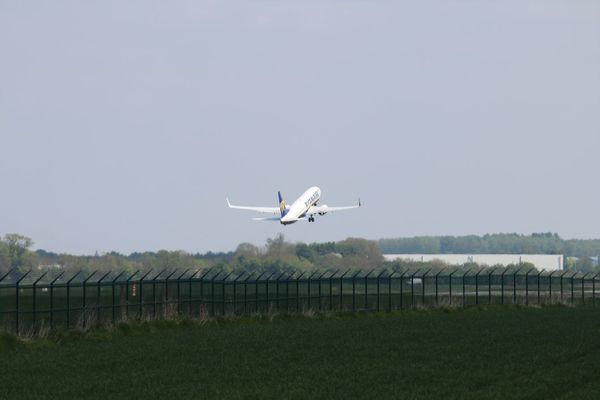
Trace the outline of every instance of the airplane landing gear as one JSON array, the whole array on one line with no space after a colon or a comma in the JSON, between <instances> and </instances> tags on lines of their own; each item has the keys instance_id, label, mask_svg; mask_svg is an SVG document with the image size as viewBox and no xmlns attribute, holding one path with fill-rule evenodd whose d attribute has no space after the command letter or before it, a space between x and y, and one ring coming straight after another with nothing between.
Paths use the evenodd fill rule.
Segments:
<instances>
[{"instance_id":1,"label":"airplane landing gear","mask_svg":"<svg viewBox=\"0 0 600 400\"><path fill-rule=\"evenodd\" d=\"M313 218L312 216L308 218L308 222L314 222L315 221L314 216Z\"/></svg>"}]
</instances>

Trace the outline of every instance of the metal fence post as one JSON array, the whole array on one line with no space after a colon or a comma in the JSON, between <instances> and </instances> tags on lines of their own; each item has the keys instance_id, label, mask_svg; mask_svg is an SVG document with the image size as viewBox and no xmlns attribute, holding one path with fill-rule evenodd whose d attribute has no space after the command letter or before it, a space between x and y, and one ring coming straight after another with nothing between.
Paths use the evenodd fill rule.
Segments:
<instances>
[{"instance_id":1,"label":"metal fence post","mask_svg":"<svg viewBox=\"0 0 600 400\"><path fill-rule=\"evenodd\" d=\"M289 287L290 281L293 277L295 274L295 272L293 272L287 276L285 280L286 294L286 312L290 313L289 302Z\"/></svg>"},{"instance_id":2,"label":"metal fence post","mask_svg":"<svg viewBox=\"0 0 600 400\"><path fill-rule=\"evenodd\" d=\"M333 280L334 276L338 274L339 270L336 270L330 275L328 279L329 285L329 310L330 312L333 311Z\"/></svg>"},{"instance_id":3,"label":"metal fence post","mask_svg":"<svg viewBox=\"0 0 600 400\"><path fill-rule=\"evenodd\" d=\"M380 312L380 280L381 276L387 271L383 270L385 271L381 271L376 277L377 296L377 312Z\"/></svg>"},{"instance_id":4,"label":"metal fence post","mask_svg":"<svg viewBox=\"0 0 600 400\"><path fill-rule=\"evenodd\" d=\"M270 306L269 291L269 284L270 280L275 274L275 272L273 272L265 278L265 312L268 313L269 313Z\"/></svg>"},{"instance_id":5,"label":"metal fence post","mask_svg":"<svg viewBox=\"0 0 600 400\"><path fill-rule=\"evenodd\" d=\"M255 283L255 309L258 314L259 311L259 282L262 277L266 274L266 271L265 271L262 273L256 278Z\"/></svg>"},{"instance_id":6,"label":"metal fence post","mask_svg":"<svg viewBox=\"0 0 600 400\"><path fill-rule=\"evenodd\" d=\"M115 311L116 307L115 302L115 288L117 280L126 272L124 271L123 271L117 275L112 281L112 303L111 301L112 307L112 322L114 326L114 324L116 320L115 315Z\"/></svg>"},{"instance_id":7,"label":"metal fence post","mask_svg":"<svg viewBox=\"0 0 600 400\"><path fill-rule=\"evenodd\" d=\"M96 324L99 326L101 323L101 308L102 310L101 303L101 282L112 272L108 271L96 282L97 287L96 306Z\"/></svg>"},{"instance_id":8,"label":"metal fence post","mask_svg":"<svg viewBox=\"0 0 600 400\"><path fill-rule=\"evenodd\" d=\"M418 268L410 277L411 283L411 308L414 308L415 304L414 291L414 279L416 275L420 272L422 268Z\"/></svg>"},{"instance_id":9,"label":"metal fence post","mask_svg":"<svg viewBox=\"0 0 600 400\"><path fill-rule=\"evenodd\" d=\"M551 304L552 302L552 279L553 275L558 271L552 271L549 275L549 300Z\"/></svg>"},{"instance_id":10,"label":"metal fence post","mask_svg":"<svg viewBox=\"0 0 600 400\"><path fill-rule=\"evenodd\" d=\"M399 292L400 298L400 310L404 309L403 308L403 296L404 298L403 289L403 282L404 277L409 271L408 269L402 273L399 278L400 282L400 288Z\"/></svg>"},{"instance_id":11,"label":"metal fence post","mask_svg":"<svg viewBox=\"0 0 600 400\"><path fill-rule=\"evenodd\" d=\"M131 280L136 275L138 274L140 270L136 270L126 281L126 295L125 314L126 320L130 319L129 318L129 284Z\"/></svg>"},{"instance_id":12,"label":"metal fence post","mask_svg":"<svg viewBox=\"0 0 600 400\"><path fill-rule=\"evenodd\" d=\"M311 308L311 279L316 273L316 271L314 272L308 276L307 281L307 290L308 306L309 311Z\"/></svg>"},{"instance_id":13,"label":"metal fence post","mask_svg":"<svg viewBox=\"0 0 600 400\"><path fill-rule=\"evenodd\" d=\"M563 300L563 284L564 278L563 280L564 275L565 275L570 271L565 271L564 273L559 276L560 280L560 295L561 303Z\"/></svg>"},{"instance_id":14,"label":"metal fence post","mask_svg":"<svg viewBox=\"0 0 600 400\"><path fill-rule=\"evenodd\" d=\"M517 274L523 269L522 267L518 269L513 273L513 304L516 304L516 280Z\"/></svg>"},{"instance_id":15,"label":"metal fence post","mask_svg":"<svg viewBox=\"0 0 600 400\"><path fill-rule=\"evenodd\" d=\"M595 308L596 304L596 298L595 294L596 284L596 279L600 274L600 272L599 272L592 277L592 295L593 305Z\"/></svg>"},{"instance_id":16,"label":"metal fence post","mask_svg":"<svg viewBox=\"0 0 600 400\"><path fill-rule=\"evenodd\" d=\"M342 311L343 309L343 285L344 277L352 270L348 269L340 276L339 281L340 285L339 302L339 310Z\"/></svg>"},{"instance_id":17,"label":"metal fence post","mask_svg":"<svg viewBox=\"0 0 600 400\"><path fill-rule=\"evenodd\" d=\"M11 274L11 273L16 269L12 268L3 275L0 278L0 282L1 282Z\"/></svg>"},{"instance_id":18,"label":"metal fence post","mask_svg":"<svg viewBox=\"0 0 600 400\"><path fill-rule=\"evenodd\" d=\"M389 273L388 280L388 312L391 312L392 310L392 282L393 276L396 272L397 271L392 271L390 275Z\"/></svg>"},{"instance_id":19,"label":"metal fence post","mask_svg":"<svg viewBox=\"0 0 600 400\"><path fill-rule=\"evenodd\" d=\"M581 283L581 298L580 302L583 304L585 303L584 298L584 293L585 277L590 273L585 273L581 271L579 271L575 274L581 274L581 277L579 278ZM573 281L572 288L572 292L574 291L573 286L574 286L574 282Z\"/></svg>"},{"instance_id":20,"label":"metal fence post","mask_svg":"<svg viewBox=\"0 0 600 400\"><path fill-rule=\"evenodd\" d=\"M574 289L575 277L578 273L579 272L575 272L570 278L571 299L571 304L574 304Z\"/></svg>"},{"instance_id":21,"label":"metal fence post","mask_svg":"<svg viewBox=\"0 0 600 400\"><path fill-rule=\"evenodd\" d=\"M265 279L265 303L266 309L264 310L268 313L271 306L269 300L269 280L275 275L275 271Z\"/></svg>"},{"instance_id":22,"label":"metal fence post","mask_svg":"<svg viewBox=\"0 0 600 400\"><path fill-rule=\"evenodd\" d=\"M528 285L529 280L528 277L530 272L536 269L534 268L532 268L526 272L525 277L526 283L525 281L526 293L526 305L530 304L529 303L529 299L528 295L529 291L529 283Z\"/></svg>"},{"instance_id":23,"label":"metal fence post","mask_svg":"<svg viewBox=\"0 0 600 400\"><path fill-rule=\"evenodd\" d=\"M501 275L501 304L504 304L504 283L505 279L504 278L505 275L509 270L507 266Z\"/></svg>"},{"instance_id":24,"label":"metal fence post","mask_svg":"<svg viewBox=\"0 0 600 400\"><path fill-rule=\"evenodd\" d=\"M82 303L82 326L84 330L86 327L86 322L87 318L86 313L86 289L88 280L92 278L98 271L94 270L87 278L82 281L82 290L83 294Z\"/></svg>"},{"instance_id":25,"label":"metal fence post","mask_svg":"<svg viewBox=\"0 0 600 400\"><path fill-rule=\"evenodd\" d=\"M143 318L143 306L144 302L143 291L143 282L145 278L149 275L152 270L152 268L146 272L139 280L139 319L142 320Z\"/></svg>"},{"instance_id":26,"label":"metal fence post","mask_svg":"<svg viewBox=\"0 0 600 400\"><path fill-rule=\"evenodd\" d=\"M481 268L475 275L475 291L476 297L475 302L477 306L479 304L478 300L479 286L479 276L485 269L486 268Z\"/></svg>"},{"instance_id":27,"label":"metal fence post","mask_svg":"<svg viewBox=\"0 0 600 400\"><path fill-rule=\"evenodd\" d=\"M200 298L201 308L204 308L205 312L207 309L206 304L204 298L204 280L206 276L210 273L211 273L213 268L211 267L206 270L200 277L199 281L200 285Z\"/></svg>"},{"instance_id":28,"label":"metal fence post","mask_svg":"<svg viewBox=\"0 0 600 400\"><path fill-rule=\"evenodd\" d=\"M580 278L581 282L581 303L584 304L585 304L585 293L584 295L585 289L585 280L586 276L590 274L589 271L588 273L584 273L582 277Z\"/></svg>"},{"instance_id":29,"label":"metal fence post","mask_svg":"<svg viewBox=\"0 0 600 400\"><path fill-rule=\"evenodd\" d=\"M187 268L184 272L178 275L176 279L177 297L176 303L177 305L177 315L179 316L181 313L181 278L192 268Z\"/></svg>"},{"instance_id":30,"label":"metal fence post","mask_svg":"<svg viewBox=\"0 0 600 400\"><path fill-rule=\"evenodd\" d=\"M66 271L62 271L61 273L50 282L50 328L53 329L54 325L54 285L62 276L65 272ZM1 278L0 281L2 280Z\"/></svg>"},{"instance_id":31,"label":"metal fence post","mask_svg":"<svg viewBox=\"0 0 600 400\"><path fill-rule=\"evenodd\" d=\"M311 299L312 301L311 294L311 281L313 277L313 276L317 274L317 271L315 271L308 277L307 282L307 287L308 295L307 293L308 301L308 309L311 309Z\"/></svg>"},{"instance_id":32,"label":"metal fence post","mask_svg":"<svg viewBox=\"0 0 600 400\"><path fill-rule=\"evenodd\" d=\"M15 300L15 326L16 334L19 335L19 324L20 310L19 305L20 307L19 300L19 283L33 271L29 270L15 282L16 295Z\"/></svg>"},{"instance_id":33,"label":"metal fence post","mask_svg":"<svg viewBox=\"0 0 600 400\"><path fill-rule=\"evenodd\" d=\"M364 307L365 311L368 310L368 281L369 277L374 271L374 269L372 269L365 275L364 280L365 287L364 290Z\"/></svg>"},{"instance_id":34,"label":"metal fence post","mask_svg":"<svg viewBox=\"0 0 600 400\"><path fill-rule=\"evenodd\" d=\"M231 271L221 280L222 284L222 306L221 315L224 316L226 312L226 282L229 277L233 274L233 271Z\"/></svg>"},{"instance_id":35,"label":"metal fence post","mask_svg":"<svg viewBox=\"0 0 600 400\"><path fill-rule=\"evenodd\" d=\"M584 306L585 302L585 278L589 275L591 275L591 272L587 272L589 273L584 274L581 279L581 287L582 291L581 298L581 302Z\"/></svg>"},{"instance_id":36,"label":"metal fence post","mask_svg":"<svg viewBox=\"0 0 600 400\"><path fill-rule=\"evenodd\" d=\"M356 313L356 278L360 273L360 271L357 271L352 277L352 311Z\"/></svg>"},{"instance_id":37,"label":"metal fence post","mask_svg":"<svg viewBox=\"0 0 600 400\"><path fill-rule=\"evenodd\" d=\"M537 304L540 305L540 299L541 301L540 293L541 275L545 270L543 269L537 273Z\"/></svg>"},{"instance_id":38,"label":"metal fence post","mask_svg":"<svg viewBox=\"0 0 600 400\"><path fill-rule=\"evenodd\" d=\"M296 272L293 272L287 276L286 279L286 312L290 313L290 304L289 306L290 297L289 292L290 282L294 281L296 278L295 279Z\"/></svg>"},{"instance_id":39,"label":"metal fence post","mask_svg":"<svg viewBox=\"0 0 600 400\"><path fill-rule=\"evenodd\" d=\"M322 309L322 277L328 272L326 271L319 275L317 279L318 285L318 308L320 312Z\"/></svg>"},{"instance_id":40,"label":"metal fence post","mask_svg":"<svg viewBox=\"0 0 600 400\"><path fill-rule=\"evenodd\" d=\"M215 314L215 304L216 300L215 295L215 282L216 278L224 271L219 271L217 274L213 275L210 281L211 289L211 314L214 318ZM256 285L258 289L258 279Z\"/></svg>"},{"instance_id":41,"label":"metal fence post","mask_svg":"<svg viewBox=\"0 0 600 400\"><path fill-rule=\"evenodd\" d=\"M492 278L493 274L497 269L498 268L493 268L489 271L488 276L488 305L491 305L492 303L492 289L491 291L492 286L491 281L492 283Z\"/></svg>"},{"instance_id":42,"label":"metal fence post","mask_svg":"<svg viewBox=\"0 0 600 400\"><path fill-rule=\"evenodd\" d=\"M422 304L424 307L425 303L425 295L426 283L425 279L427 274L433 269L431 268L424 272L421 279L422 279Z\"/></svg>"},{"instance_id":43,"label":"metal fence post","mask_svg":"<svg viewBox=\"0 0 600 400\"><path fill-rule=\"evenodd\" d=\"M192 285L194 277L200 272L200 270L196 270L188 279L188 302L187 300L188 306L188 316L191 318L193 314L192 311L192 304L193 300L192 293Z\"/></svg>"},{"instance_id":44,"label":"metal fence post","mask_svg":"<svg viewBox=\"0 0 600 400\"><path fill-rule=\"evenodd\" d=\"M68 280L66 284L67 298L66 297L67 305L67 311L66 309L67 315L67 330L70 326L70 286L71 282L83 271L80 270Z\"/></svg>"},{"instance_id":45,"label":"metal fence post","mask_svg":"<svg viewBox=\"0 0 600 400\"><path fill-rule=\"evenodd\" d=\"M376 303L376 306L377 312L380 312L380 278L385 271L385 270L381 272L376 276L377 300Z\"/></svg>"},{"instance_id":46,"label":"metal fence post","mask_svg":"<svg viewBox=\"0 0 600 400\"><path fill-rule=\"evenodd\" d=\"M36 329L36 320L37 314L36 295L37 289L36 287L38 282L46 275L48 271L46 271L39 277L33 282L33 297L32 301L33 301L32 307L33 319L33 328Z\"/></svg>"},{"instance_id":47,"label":"metal fence post","mask_svg":"<svg viewBox=\"0 0 600 400\"><path fill-rule=\"evenodd\" d=\"M452 305L452 276L460 270L456 269L454 271L450 273L448 277L449 281L449 304Z\"/></svg>"},{"instance_id":48,"label":"metal fence post","mask_svg":"<svg viewBox=\"0 0 600 400\"><path fill-rule=\"evenodd\" d=\"M299 312L300 310L300 302L299 285L300 279L304 276L306 272L302 272L300 275L295 278L296 288L296 312Z\"/></svg>"},{"instance_id":49,"label":"metal fence post","mask_svg":"<svg viewBox=\"0 0 600 400\"><path fill-rule=\"evenodd\" d=\"M281 272L275 280L276 286L275 297L276 295L275 305L276 311L279 312L280 310L280 281L283 276L285 273L286 272Z\"/></svg>"},{"instance_id":50,"label":"metal fence post","mask_svg":"<svg viewBox=\"0 0 600 400\"><path fill-rule=\"evenodd\" d=\"M181 278L192 268L188 268L176 278L177 284L177 315L181 314L181 298L180 294L181 290Z\"/></svg>"},{"instance_id":51,"label":"metal fence post","mask_svg":"<svg viewBox=\"0 0 600 400\"><path fill-rule=\"evenodd\" d=\"M168 308L169 308L172 301L170 300L169 287L169 280L177 271L178 270L174 270L166 276L164 282L165 286L164 295L164 301L161 300L160 304L163 306L162 310L163 318L167 318L168 316Z\"/></svg>"},{"instance_id":52,"label":"metal fence post","mask_svg":"<svg viewBox=\"0 0 600 400\"><path fill-rule=\"evenodd\" d=\"M237 315L237 282L241 277L245 275L246 271L242 271L242 273L237 275L233 281L233 315Z\"/></svg>"},{"instance_id":53,"label":"metal fence post","mask_svg":"<svg viewBox=\"0 0 600 400\"><path fill-rule=\"evenodd\" d=\"M254 275L254 272L250 273L252 274L249 274L243 282L244 282L244 314L247 314L247 294L248 282L250 278Z\"/></svg>"},{"instance_id":54,"label":"metal fence post","mask_svg":"<svg viewBox=\"0 0 600 400\"><path fill-rule=\"evenodd\" d=\"M15 269L13 268L11 269L3 275L0 278L0 282L1 282L11 274Z\"/></svg>"},{"instance_id":55,"label":"metal fence post","mask_svg":"<svg viewBox=\"0 0 600 400\"><path fill-rule=\"evenodd\" d=\"M166 268L162 270L156 275L154 277L152 280L152 300L153 308L152 319L155 320L156 318L156 310L157 306L156 293L156 281L159 276L163 274L166 270Z\"/></svg>"},{"instance_id":56,"label":"metal fence post","mask_svg":"<svg viewBox=\"0 0 600 400\"><path fill-rule=\"evenodd\" d=\"M173 270L172 272L168 274L165 278L165 292L164 290L165 296L165 303L168 304L169 304L170 300L169 299L169 287L168 282L169 284L169 280L177 271L178 270Z\"/></svg>"},{"instance_id":57,"label":"metal fence post","mask_svg":"<svg viewBox=\"0 0 600 400\"><path fill-rule=\"evenodd\" d=\"M465 283L466 277L473 269L472 267L465 272L463 273L462 278L462 304L463 308L466 307L466 295L465 291L466 287L466 281Z\"/></svg>"},{"instance_id":58,"label":"metal fence post","mask_svg":"<svg viewBox=\"0 0 600 400\"><path fill-rule=\"evenodd\" d=\"M439 290L438 289L438 281L439 275L443 272L443 268L434 275L435 281L435 304L438 305L439 305L439 301L438 294Z\"/></svg>"}]
</instances>

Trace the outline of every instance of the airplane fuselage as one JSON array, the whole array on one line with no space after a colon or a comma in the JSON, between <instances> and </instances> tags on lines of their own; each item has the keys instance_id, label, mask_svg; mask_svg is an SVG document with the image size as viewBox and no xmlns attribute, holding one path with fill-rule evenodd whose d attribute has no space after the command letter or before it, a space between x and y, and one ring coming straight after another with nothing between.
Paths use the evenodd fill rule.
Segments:
<instances>
[{"instance_id":1,"label":"airplane fuselage","mask_svg":"<svg viewBox=\"0 0 600 400\"><path fill-rule=\"evenodd\" d=\"M286 225L291 224L298 221L298 219L303 218L311 207L317 204L321 196L321 188L314 186L308 189L296 200L288 207L286 207L285 215L281 216L280 223Z\"/></svg>"}]
</instances>

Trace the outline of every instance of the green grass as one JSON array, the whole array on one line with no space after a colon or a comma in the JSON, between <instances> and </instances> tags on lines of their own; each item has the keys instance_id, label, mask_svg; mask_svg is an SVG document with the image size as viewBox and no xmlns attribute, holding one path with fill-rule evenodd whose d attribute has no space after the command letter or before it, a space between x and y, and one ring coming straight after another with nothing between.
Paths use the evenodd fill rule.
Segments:
<instances>
[{"instance_id":1,"label":"green grass","mask_svg":"<svg viewBox=\"0 0 600 400\"><path fill-rule=\"evenodd\" d=\"M482 309L417 311L387 314L350 314L321 317L287 316L217 320L200 323L188 321L122 325L114 329L88 332L55 332L47 339L24 343L9 335L0 336L0 399L27 399L88 398L92 399L197 398L347 399L351 398L462 399L600 399L600 309L560 307L528 308L507 306Z\"/></svg>"}]
</instances>

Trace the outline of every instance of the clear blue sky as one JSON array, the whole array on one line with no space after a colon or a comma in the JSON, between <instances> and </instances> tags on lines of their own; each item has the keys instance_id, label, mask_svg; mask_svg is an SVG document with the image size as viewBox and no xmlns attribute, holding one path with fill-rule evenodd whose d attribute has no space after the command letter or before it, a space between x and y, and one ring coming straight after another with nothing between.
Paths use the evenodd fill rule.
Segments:
<instances>
[{"instance_id":1,"label":"clear blue sky","mask_svg":"<svg viewBox=\"0 0 600 400\"><path fill-rule=\"evenodd\" d=\"M106 1L0 2L0 233L17 232L31 236L39 248L78 253L180 249L191 251L229 250L246 241L258 244L282 231L292 241L339 240L350 236L372 238L420 235L553 231L567 237L600 237L600 2L596 1L310 1L288 2L264 1ZM312 224L281 225L251 221L252 213L226 209L225 197L247 205L276 205L277 189L290 201L311 185L321 186L325 205L347 205L363 198L362 210L327 216Z\"/></svg>"}]
</instances>

